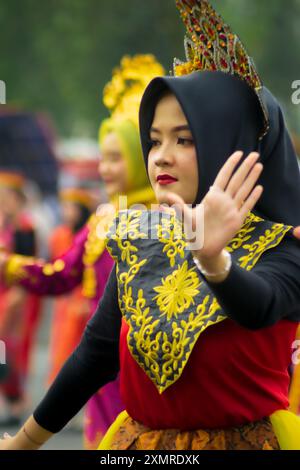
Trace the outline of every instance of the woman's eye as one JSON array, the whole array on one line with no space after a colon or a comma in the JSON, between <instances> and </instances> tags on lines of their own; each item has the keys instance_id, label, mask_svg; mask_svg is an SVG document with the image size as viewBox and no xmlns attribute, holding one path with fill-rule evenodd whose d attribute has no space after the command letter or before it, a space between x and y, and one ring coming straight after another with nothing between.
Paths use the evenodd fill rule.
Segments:
<instances>
[{"instance_id":1,"label":"woman's eye","mask_svg":"<svg viewBox=\"0 0 300 470\"><path fill-rule=\"evenodd\" d=\"M111 163L115 163L119 162L122 158L123 157L117 155L115 156L111 156L108 161Z\"/></svg>"},{"instance_id":2,"label":"woman's eye","mask_svg":"<svg viewBox=\"0 0 300 470\"><path fill-rule=\"evenodd\" d=\"M161 144L160 143L158 140L150 139L149 143L150 143L151 148L156 147Z\"/></svg>"},{"instance_id":3,"label":"woman's eye","mask_svg":"<svg viewBox=\"0 0 300 470\"><path fill-rule=\"evenodd\" d=\"M194 143L193 139L189 138L178 138L177 144L178 143L180 145L187 146L194 145Z\"/></svg>"}]
</instances>

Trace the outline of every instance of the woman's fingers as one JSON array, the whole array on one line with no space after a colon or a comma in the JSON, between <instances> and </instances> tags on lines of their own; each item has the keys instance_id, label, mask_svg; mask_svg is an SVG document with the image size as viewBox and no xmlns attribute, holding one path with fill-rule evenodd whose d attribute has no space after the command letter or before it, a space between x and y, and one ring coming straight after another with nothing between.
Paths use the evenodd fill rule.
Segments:
<instances>
[{"instance_id":1,"label":"woman's fingers","mask_svg":"<svg viewBox=\"0 0 300 470\"><path fill-rule=\"evenodd\" d=\"M182 198L178 195L174 193L168 193L166 197L167 201L167 203L171 206L173 206L177 213L179 212L178 216L179 215L182 219L182 214L186 220L186 218L191 219L192 217L192 210L187 206Z\"/></svg>"},{"instance_id":2,"label":"woman's fingers","mask_svg":"<svg viewBox=\"0 0 300 470\"><path fill-rule=\"evenodd\" d=\"M263 169L263 165L261 163L257 163L252 168L251 172L250 172L237 192L234 198L235 201L238 208L240 208L248 197L251 192L256 185L259 178L261 174Z\"/></svg>"},{"instance_id":3,"label":"woman's fingers","mask_svg":"<svg viewBox=\"0 0 300 470\"><path fill-rule=\"evenodd\" d=\"M225 190L228 184L237 165L241 159L243 155L243 151L237 151L228 158L228 159L219 172L214 182L213 186L218 188L222 190Z\"/></svg>"},{"instance_id":4,"label":"woman's fingers","mask_svg":"<svg viewBox=\"0 0 300 470\"><path fill-rule=\"evenodd\" d=\"M167 201L169 205L173 206L176 211L177 215L184 223L185 233L187 240L191 240L194 234L193 229L193 209L188 206L180 196L174 193L168 193L167 197Z\"/></svg>"},{"instance_id":5,"label":"woman's fingers","mask_svg":"<svg viewBox=\"0 0 300 470\"><path fill-rule=\"evenodd\" d=\"M185 204L183 200L180 196L175 193L174 193L171 192L166 195L166 199L167 203L171 206L175 206L175 205L181 208L183 208L183 207Z\"/></svg>"},{"instance_id":6,"label":"woman's fingers","mask_svg":"<svg viewBox=\"0 0 300 470\"><path fill-rule=\"evenodd\" d=\"M226 188L226 193L233 197L234 197L249 174L259 158L259 154L256 152L251 152L234 174L230 180L228 185Z\"/></svg>"},{"instance_id":7,"label":"woman's fingers","mask_svg":"<svg viewBox=\"0 0 300 470\"><path fill-rule=\"evenodd\" d=\"M234 171L243 154L242 152L238 151L233 154L227 161L219 173L214 183L213 187L217 188L226 192L235 202L238 208L241 208L242 213L246 212L246 216L250 210L251 211L262 194L263 188L260 186L255 187L258 179L263 169L263 165L257 162L259 155L257 152L251 152L235 173Z\"/></svg>"},{"instance_id":8,"label":"woman's fingers","mask_svg":"<svg viewBox=\"0 0 300 470\"><path fill-rule=\"evenodd\" d=\"M263 186L259 185L260 186L256 186L246 201L245 201L240 210L240 213L243 219L244 220L248 214L253 208L261 196L263 192Z\"/></svg>"}]
</instances>

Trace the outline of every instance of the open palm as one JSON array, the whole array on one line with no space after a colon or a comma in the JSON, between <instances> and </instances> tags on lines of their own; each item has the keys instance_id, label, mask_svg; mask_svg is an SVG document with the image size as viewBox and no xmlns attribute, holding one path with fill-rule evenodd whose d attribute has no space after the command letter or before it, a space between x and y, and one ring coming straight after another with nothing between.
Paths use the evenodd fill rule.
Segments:
<instances>
[{"instance_id":1,"label":"open palm","mask_svg":"<svg viewBox=\"0 0 300 470\"><path fill-rule=\"evenodd\" d=\"M174 205L182 211L185 224L195 230L197 219L197 211L204 210L204 237L201 252L201 258L210 258L218 256L243 225L244 221L248 214L254 207L261 195L263 190L262 186L257 185L257 181L262 171L263 167L262 163L256 163L260 155L255 152L249 154L249 155L236 171L235 170L244 153L236 151L226 162L218 174L213 185L204 198L200 206L192 208L185 204L179 195L172 193L168 193L168 203Z\"/></svg>"}]
</instances>

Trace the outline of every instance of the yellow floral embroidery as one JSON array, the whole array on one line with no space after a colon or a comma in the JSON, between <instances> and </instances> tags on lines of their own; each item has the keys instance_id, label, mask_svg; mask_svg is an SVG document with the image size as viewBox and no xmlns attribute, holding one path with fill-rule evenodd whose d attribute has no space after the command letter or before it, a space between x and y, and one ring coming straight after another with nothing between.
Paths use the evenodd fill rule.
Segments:
<instances>
[{"instance_id":1,"label":"yellow floral embroidery","mask_svg":"<svg viewBox=\"0 0 300 470\"><path fill-rule=\"evenodd\" d=\"M252 244L245 244L243 249L248 250L248 254L239 258L239 262L241 266L248 270L250 270L260 257L266 250L278 245L278 244L283 238L289 229L283 230L281 224L274 224L271 228L264 233L264 235L260 236L258 241Z\"/></svg>"},{"instance_id":2,"label":"yellow floral embroidery","mask_svg":"<svg viewBox=\"0 0 300 470\"><path fill-rule=\"evenodd\" d=\"M158 319L153 321L153 318L150 314L150 308L146 306L146 300L143 296L143 290L139 288L137 298L135 304L132 295L132 288L129 284L139 272L142 267L147 263L147 259L145 259L140 262L130 267L128 271L121 274L118 273L119 285L119 298L121 310L124 316L130 315L130 321L138 327L139 332L133 334L133 339L135 343L137 354L134 354L137 360L140 355L144 358L145 364L147 368L151 369L152 373L158 382L160 380L158 362L158 346L161 336L161 332L156 333L154 338L153 336L159 323Z\"/></svg>"},{"instance_id":3,"label":"yellow floral embroidery","mask_svg":"<svg viewBox=\"0 0 300 470\"><path fill-rule=\"evenodd\" d=\"M168 320L171 320L174 315L177 319L177 315L181 313L192 304L194 304L194 298L199 292L198 288L200 284L199 278L195 272L196 268L188 269L188 263L186 260L182 266L178 266L178 269L172 272L167 278L162 280L162 285L154 288L154 291L159 294L153 298L158 301L156 302L163 315L166 315Z\"/></svg>"},{"instance_id":4,"label":"yellow floral embroidery","mask_svg":"<svg viewBox=\"0 0 300 470\"><path fill-rule=\"evenodd\" d=\"M189 355L202 331L208 326L218 323L227 317L223 315L217 315L214 321L209 321L217 311L221 309L216 300L209 295L206 295L202 303L197 306L196 314L191 313L187 320L183 320L179 323L172 322L172 334L171 341L166 333L164 333L162 349L163 353L163 361L161 381L161 386L157 388L161 393L176 380L180 377L187 361L185 358L187 354ZM196 332L195 336L191 335L191 332Z\"/></svg>"},{"instance_id":5,"label":"yellow floral embroidery","mask_svg":"<svg viewBox=\"0 0 300 470\"><path fill-rule=\"evenodd\" d=\"M97 278L94 266L106 247L107 237L105 234L111 230L115 215L112 210L102 214L93 214L90 219L88 224L89 230L88 236L85 245L85 251L83 257L84 270L83 277L83 295L88 298L92 298L96 295L97 282ZM142 211L132 211L129 217L120 210L118 219L118 225L114 237L117 241L119 249L122 254L122 261L126 260L129 264L137 261L137 259L133 254L138 250L131 244L130 239L142 238L146 235L140 233L139 228L139 218ZM101 231L101 237L99 233Z\"/></svg>"},{"instance_id":6,"label":"yellow floral embroidery","mask_svg":"<svg viewBox=\"0 0 300 470\"><path fill-rule=\"evenodd\" d=\"M156 227L159 236L157 241L147 240L144 224L147 225L150 215L144 212L128 211L120 215L120 222L110 235L107 247L117 262L117 271L119 302L120 308L129 326L127 341L128 347L132 355L161 393L178 380L201 333L207 328L227 318L207 284L202 279L194 266L191 254L188 250L183 248L185 242L180 246L175 235L176 225L168 220L163 220ZM278 245L290 228L279 224L268 222L250 213L240 231L227 247L231 253L234 261L247 269L252 269L265 251ZM165 277L161 278L163 272Z\"/></svg>"},{"instance_id":7,"label":"yellow floral embroidery","mask_svg":"<svg viewBox=\"0 0 300 470\"><path fill-rule=\"evenodd\" d=\"M255 226L254 224L258 222L263 222L263 219L251 213L249 213L249 214L245 220L243 225L240 230L233 239L232 239L227 248L228 252L232 252L242 247L243 244L247 241L251 239L251 235L254 230L255 230Z\"/></svg>"},{"instance_id":8,"label":"yellow floral embroidery","mask_svg":"<svg viewBox=\"0 0 300 470\"><path fill-rule=\"evenodd\" d=\"M105 236L99 236L98 230L100 229L104 233L111 223L113 218L113 214L108 214L105 216L94 214L90 218L88 224L88 235L85 244L85 250L83 256L84 271L83 272L82 289L83 295L88 298L92 298L96 295L97 281L96 274L94 266L106 247L106 242L107 240Z\"/></svg>"},{"instance_id":9,"label":"yellow floral embroidery","mask_svg":"<svg viewBox=\"0 0 300 470\"><path fill-rule=\"evenodd\" d=\"M184 249L186 248L187 244L184 238L183 228L182 225L176 217L173 214L170 219L166 218L162 218L162 223L156 227L157 229L158 240L165 245L162 251L167 254L167 256L170 260L170 266L173 267L175 266L175 257L179 254L181 258L184 258Z\"/></svg>"},{"instance_id":10,"label":"yellow floral embroidery","mask_svg":"<svg viewBox=\"0 0 300 470\"><path fill-rule=\"evenodd\" d=\"M117 244L121 254L121 260L126 262L129 265L135 264L138 258L135 254L138 250L131 242L130 240L134 240L146 238L147 234L143 233L139 230L140 224L140 218L142 211L130 211L128 214L127 210L119 213L119 218L115 234L109 234L110 238L117 241Z\"/></svg>"}]
</instances>

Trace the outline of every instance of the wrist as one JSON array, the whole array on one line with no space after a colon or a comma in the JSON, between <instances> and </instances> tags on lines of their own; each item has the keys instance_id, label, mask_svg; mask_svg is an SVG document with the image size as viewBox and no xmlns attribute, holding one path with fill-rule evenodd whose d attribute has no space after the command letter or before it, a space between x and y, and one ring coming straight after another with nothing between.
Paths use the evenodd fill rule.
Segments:
<instances>
[{"instance_id":1,"label":"wrist","mask_svg":"<svg viewBox=\"0 0 300 470\"><path fill-rule=\"evenodd\" d=\"M40 448L52 435L52 433L41 427L35 420L32 415L22 427L18 432L11 440L8 445L8 449L13 450L36 450Z\"/></svg>"},{"instance_id":2,"label":"wrist","mask_svg":"<svg viewBox=\"0 0 300 470\"><path fill-rule=\"evenodd\" d=\"M6 448L6 450L39 450L37 449L41 446L31 441L25 433L22 427L15 436L11 437L7 439Z\"/></svg>"},{"instance_id":3,"label":"wrist","mask_svg":"<svg viewBox=\"0 0 300 470\"><path fill-rule=\"evenodd\" d=\"M211 282L220 282L224 281L227 277L230 271L232 264L231 256L229 252L224 249L218 255L211 257L203 257L199 251L194 257L194 261L197 267L202 274Z\"/></svg>"}]
</instances>

